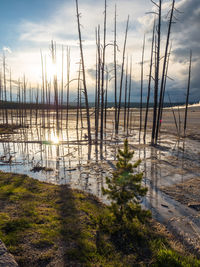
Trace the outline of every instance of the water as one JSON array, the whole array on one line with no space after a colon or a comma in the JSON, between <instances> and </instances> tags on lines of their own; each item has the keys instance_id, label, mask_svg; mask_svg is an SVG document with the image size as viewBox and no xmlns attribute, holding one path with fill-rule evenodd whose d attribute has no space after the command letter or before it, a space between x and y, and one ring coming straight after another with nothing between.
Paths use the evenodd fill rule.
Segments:
<instances>
[{"instance_id":1,"label":"water","mask_svg":"<svg viewBox=\"0 0 200 267\"><path fill-rule=\"evenodd\" d=\"M104 183L106 175L111 175L115 165L118 148L123 148L123 141L126 136L121 128L117 139L113 134L114 131L112 123L108 122L106 132L104 136L104 143L102 152L99 146L92 145L88 148L87 139L87 127L76 130L76 122L70 119L67 130L64 128L58 132L52 120L50 128L44 127L41 124L27 128L19 129L16 134L2 136L0 144L0 169L4 171L26 174L42 181L58 184L68 183L73 187L85 190L94 194L101 198L101 186L99 189L98 182L102 186ZM172 136L163 135L158 145L155 147L150 146L151 135L147 132L146 141L146 145L138 144L138 130L131 130L128 137L130 147L135 151L133 162L140 158L142 161L139 171L144 171L144 182L148 180L158 188L182 182L187 179L199 176L200 162L200 143L194 140L178 141L176 137ZM39 166L52 169L52 171L45 171L35 172L31 171L35 166Z\"/></svg>"},{"instance_id":2,"label":"water","mask_svg":"<svg viewBox=\"0 0 200 267\"><path fill-rule=\"evenodd\" d=\"M117 138L114 134L114 126L112 120L108 121L102 151L99 146L94 145L88 146L87 141L87 136L86 119L83 120L83 128L76 130L76 124L75 115L72 114L67 126L63 122L63 128L59 129L56 127L54 117L46 126L42 122L41 116L39 122L31 127L18 129L16 134L8 135L9 134L2 135L0 145L0 168L2 171L26 174L38 180L56 184L68 184L73 188L77 188L93 194L103 201L106 201L101 189L105 184L105 176L111 176L115 166L118 148L123 148L123 142L126 135L121 127ZM177 184L191 178L199 177L200 169L200 143L193 139L179 140L174 136L166 134L162 135L158 145L154 147L150 146L151 134L147 132L146 141L146 145L138 144L138 129L131 129L128 136L130 148L135 151L133 163L139 158L143 161L136 171L144 172L143 182L148 188L148 193L143 203L147 208L151 209L154 216L157 220L169 225L188 240L188 236L192 237L191 243L199 244L200 238L200 221L198 213L190 208L184 206L172 199L161 191L162 187ZM34 172L33 169L38 166L45 167L47 171ZM94 121L92 121L92 130L94 126ZM94 139L94 132L91 137ZM185 229L184 232L180 229Z\"/></svg>"}]
</instances>

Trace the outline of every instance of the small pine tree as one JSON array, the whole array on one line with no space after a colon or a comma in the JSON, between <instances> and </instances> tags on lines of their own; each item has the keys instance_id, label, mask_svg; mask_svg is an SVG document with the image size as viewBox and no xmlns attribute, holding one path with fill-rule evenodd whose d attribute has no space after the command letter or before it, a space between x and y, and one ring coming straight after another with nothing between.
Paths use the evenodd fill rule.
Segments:
<instances>
[{"instance_id":1,"label":"small pine tree","mask_svg":"<svg viewBox=\"0 0 200 267\"><path fill-rule=\"evenodd\" d=\"M130 152L128 148L128 143L127 138L124 143L124 150L119 150L117 157L118 161L116 165L116 169L113 173L112 178L106 177L106 181L108 189L103 188L103 194L107 195L109 200L111 200L111 204L109 208L115 218L116 222L117 222L121 225L132 222L133 218L137 218L141 222L145 222L146 218L150 217L150 212L142 209L140 204L139 204L141 197L145 196L147 192L147 188L146 188L141 185L143 173L134 173L134 169L138 167L142 160L139 160L135 163L131 165L130 161L133 157L134 151Z\"/></svg>"},{"instance_id":2,"label":"small pine tree","mask_svg":"<svg viewBox=\"0 0 200 267\"><path fill-rule=\"evenodd\" d=\"M132 164L130 162L133 157L134 152L130 152L128 148L127 138L124 143L124 151L120 150L117 156L118 160L115 170L111 178L106 177L107 189L102 188L103 193L111 200L111 204L102 213L98 218L98 238L97 247L100 252L104 241L104 237L103 233L109 234L111 240L117 248L128 254L133 253L145 239L146 231L145 223L151 215L150 211L142 209L140 203L141 197L145 196L147 192L147 189L141 185L143 173L135 173L133 169L137 168L141 161L139 159L136 163Z\"/></svg>"}]
</instances>

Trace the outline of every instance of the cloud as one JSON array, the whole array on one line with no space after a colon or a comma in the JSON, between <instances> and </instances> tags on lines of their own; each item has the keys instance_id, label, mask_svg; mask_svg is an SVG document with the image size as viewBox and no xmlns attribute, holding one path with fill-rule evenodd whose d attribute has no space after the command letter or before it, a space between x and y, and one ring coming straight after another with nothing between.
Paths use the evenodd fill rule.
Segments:
<instances>
[{"instance_id":1,"label":"cloud","mask_svg":"<svg viewBox=\"0 0 200 267\"><path fill-rule=\"evenodd\" d=\"M182 0L177 3L176 8L183 13L176 13L176 16L178 19L177 23L173 27L173 34L172 32L173 43L172 64L171 68L170 75L174 76L173 71L173 65L177 64L176 65L178 80L172 86L167 89L172 91L181 99L185 100L185 91L187 87L188 70L190 49L193 54L192 65L191 82L191 86L190 101L200 101L200 75L199 77L200 70L200 38L199 34L200 22L200 0Z\"/></svg>"},{"instance_id":2,"label":"cloud","mask_svg":"<svg viewBox=\"0 0 200 267\"><path fill-rule=\"evenodd\" d=\"M41 68L40 49L48 59L49 65L51 60L49 46L51 40L55 40L57 44L57 51L58 65L61 66L61 45L67 46L71 46L71 74L72 78L77 78L78 64L80 57L75 5L74 1L68 0L54 10L53 14L39 20L27 20L21 19L20 25L16 25L17 32L19 33L18 45L13 50L12 57L8 58L14 72L18 75L22 75L27 72L27 77L31 78L38 82L41 82ZM199 90L200 78L199 71L200 61L199 57L200 51L200 37L199 33L200 21L200 0L177 0L176 8L184 13L175 13L178 19L177 23L172 25L172 34L173 46L169 69L169 76L173 78L174 82L168 80L167 85L167 91L177 96L176 102L178 100L184 101L184 91L187 85L189 50L192 49L193 53L192 78L191 81L191 99L200 99ZM146 33L144 76L145 80L144 87L144 94L146 94L146 87L148 77L152 29L155 15L145 15L145 12L155 10L151 2L147 0L110 0L107 4L107 42L112 44L113 40L114 16L115 2L117 5L117 42L119 46L120 52L118 52L118 63L120 64L122 60L122 53L126 23L127 15L130 14L130 22L127 43L127 52L126 59L132 55L133 61L133 76L132 80L134 88L133 98L139 100L140 76L140 66L142 50L143 35ZM94 90L95 84L94 80L95 70L94 65L96 60L95 27L100 25L101 29L101 42L103 39L103 21L104 1L85 0L79 2L79 11L81 14L81 28L84 51L85 65L87 70L87 83L91 95ZM162 43L161 56L163 56L165 45L167 29L167 22L166 15L171 5L172 0L164 0L163 5L162 34ZM113 46L108 46L106 52L106 61L110 69L113 61ZM109 86L109 90L113 93L113 81L111 80Z\"/></svg>"},{"instance_id":3,"label":"cloud","mask_svg":"<svg viewBox=\"0 0 200 267\"><path fill-rule=\"evenodd\" d=\"M4 52L8 52L10 55L12 53L11 49L8 47L4 46L3 49Z\"/></svg>"}]
</instances>

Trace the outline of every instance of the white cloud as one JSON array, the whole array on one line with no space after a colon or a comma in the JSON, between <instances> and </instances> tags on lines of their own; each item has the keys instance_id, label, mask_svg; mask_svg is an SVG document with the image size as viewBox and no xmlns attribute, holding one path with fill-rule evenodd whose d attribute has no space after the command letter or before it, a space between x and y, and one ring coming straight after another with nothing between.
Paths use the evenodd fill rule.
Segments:
<instances>
[{"instance_id":1,"label":"white cloud","mask_svg":"<svg viewBox=\"0 0 200 267\"><path fill-rule=\"evenodd\" d=\"M51 64L49 45L51 40L55 40L58 46L57 53L59 69L61 66L61 54L60 50L62 45L71 47L71 66L72 68L71 75L75 77L77 75L78 65L76 64L79 60L78 34L77 27L75 1L66 1L63 5L59 7L47 18L36 21L22 20L18 26L19 38L19 44L10 57L9 61L16 76L26 74L28 78L38 82L41 82L41 70L40 47L48 59L49 64ZM130 25L127 43L127 54L132 55L134 66L134 79L140 80L140 65L137 63L141 61L142 42L144 33L146 33L146 38L145 61L149 59L150 55L151 37L151 33L154 19L154 15L145 15L147 11L155 10L150 0L140 0L136 1L130 0L111 0L107 2L107 42L113 42L113 32L114 14L115 2L117 5L117 41L121 52L118 53L118 61L121 62L122 56L122 52L127 15L130 14ZM84 49L85 63L87 69L95 67L96 54L95 47L95 28L99 23L101 27L101 32L103 32L103 21L104 1L84 0L86 1L79 1L79 11L81 14L82 36ZM185 43L181 44L177 39L181 40L183 33L194 32L190 29L196 25L192 24L186 24L182 23L181 26L173 25L172 29L173 43L173 49L175 52L178 47L183 47ZM184 80L184 74L187 66L173 57L171 59L169 75L178 80ZM113 61L113 46L107 47L106 59L108 64ZM166 14L171 4L171 0L167 0L163 2L163 14ZM176 7L181 10L188 2L188 0L177 0ZM164 54L166 35L166 27L162 27L165 31L162 34L162 49L161 54ZM148 76L148 64L145 64L145 72L144 77ZM200 7L195 10L196 17L199 13ZM179 16L188 17L184 14ZM176 31L177 28L182 30ZM101 41L103 36L101 35Z\"/></svg>"},{"instance_id":2,"label":"white cloud","mask_svg":"<svg viewBox=\"0 0 200 267\"><path fill-rule=\"evenodd\" d=\"M8 47L4 46L3 49L4 52L8 52L10 55L12 53L11 49Z\"/></svg>"}]
</instances>

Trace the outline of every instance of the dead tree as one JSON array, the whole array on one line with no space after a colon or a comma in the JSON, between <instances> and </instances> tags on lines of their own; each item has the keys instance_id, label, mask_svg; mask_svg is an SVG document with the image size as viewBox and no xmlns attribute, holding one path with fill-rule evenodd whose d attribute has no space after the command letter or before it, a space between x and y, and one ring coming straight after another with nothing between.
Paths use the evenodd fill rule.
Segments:
<instances>
[{"instance_id":1,"label":"dead tree","mask_svg":"<svg viewBox=\"0 0 200 267\"><path fill-rule=\"evenodd\" d=\"M179 135L179 131L177 122L175 113L173 108L172 105L171 99L169 94L168 92L168 96L171 108L173 115L176 128L177 132L178 137Z\"/></svg>"},{"instance_id":2,"label":"dead tree","mask_svg":"<svg viewBox=\"0 0 200 267\"><path fill-rule=\"evenodd\" d=\"M62 130L63 118L63 105L64 89L64 48L62 44L62 61L61 65L62 63L61 78L61 98L60 96L61 100L60 98L61 112L61 128Z\"/></svg>"},{"instance_id":3,"label":"dead tree","mask_svg":"<svg viewBox=\"0 0 200 267\"><path fill-rule=\"evenodd\" d=\"M125 37L123 51L122 63L121 68L121 73L120 86L119 91L120 89L119 95L118 110L117 119L117 123L116 132L118 135L118 131L120 118L121 105L122 91L123 82L124 68L125 56L126 48L127 36L128 32L129 20L129 15L128 17L126 26Z\"/></svg>"},{"instance_id":4,"label":"dead tree","mask_svg":"<svg viewBox=\"0 0 200 267\"><path fill-rule=\"evenodd\" d=\"M45 97L45 88L44 73L44 69L43 58L42 51L40 51L41 55L41 60L42 76L42 106L43 104L42 113L42 124L44 128L45 126L45 115L44 111Z\"/></svg>"},{"instance_id":5,"label":"dead tree","mask_svg":"<svg viewBox=\"0 0 200 267\"><path fill-rule=\"evenodd\" d=\"M23 124L26 124L27 115L26 102L26 98L27 84L26 79L24 74L23 85L23 107L24 105L23 110L24 114L23 117L23 121L24 119Z\"/></svg>"},{"instance_id":6,"label":"dead tree","mask_svg":"<svg viewBox=\"0 0 200 267\"><path fill-rule=\"evenodd\" d=\"M97 126L96 128L97 124L97 107L98 91L98 52L97 45L98 35L97 28L95 29L96 45L96 69L95 73L96 75L95 79L96 77L95 82L95 144L97 144L98 135Z\"/></svg>"},{"instance_id":7,"label":"dead tree","mask_svg":"<svg viewBox=\"0 0 200 267\"><path fill-rule=\"evenodd\" d=\"M79 107L80 101L80 77L81 67L81 63L79 64L78 79L77 94L77 112L76 116L77 114L76 119L76 128L78 131L79 119L79 113L80 105Z\"/></svg>"},{"instance_id":8,"label":"dead tree","mask_svg":"<svg viewBox=\"0 0 200 267\"><path fill-rule=\"evenodd\" d=\"M69 113L69 93L70 87L69 89L70 81L70 49L71 48L67 47L67 111L66 118L67 126L68 128Z\"/></svg>"},{"instance_id":9,"label":"dead tree","mask_svg":"<svg viewBox=\"0 0 200 267\"><path fill-rule=\"evenodd\" d=\"M10 101L12 105L12 83L11 72L11 68L10 71ZM11 124L13 124L13 110L11 106Z\"/></svg>"},{"instance_id":10,"label":"dead tree","mask_svg":"<svg viewBox=\"0 0 200 267\"><path fill-rule=\"evenodd\" d=\"M6 65L5 54L3 54L3 73L4 87L4 100L6 104L7 101L7 95L6 80ZM6 120L6 124L8 124L8 111L6 107L5 110L5 114Z\"/></svg>"},{"instance_id":11,"label":"dead tree","mask_svg":"<svg viewBox=\"0 0 200 267\"><path fill-rule=\"evenodd\" d=\"M149 106L150 95L151 87L152 73L153 57L154 42L155 30L155 22L154 22L152 38L151 54L150 65L149 75L148 84L147 100L146 107L145 119L144 126L144 133L143 140L145 144L146 141L146 132L148 116Z\"/></svg>"},{"instance_id":12,"label":"dead tree","mask_svg":"<svg viewBox=\"0 0 200 267\"><path fill-rule=\"evenodd\" d=\"M145 41L145 34L144 36L143 43L142 54L141 69L141 86L140 90L141 88L140 93L140 119L139 134L139 145L140 143L141 136L142 124L142 113L143 97L143 80L144 64L144 57Z\"/></svg>"},{"instance_id":13,"label":"dead tree","mask_svg":"<svg viewBox=\"0 0 200 267\"><path fill-rule=\"evenodd\" d=\"M126 72L125 85L124 100L124 132L126 129L126 117L127 113L126 115L127 105L127 97L128 83L128 58L127 61Z\"/></svg>"},{"instance_id":14,"label":"dead tree","mask_svg":"<svg viewBox=\"0 0 200 267\"><path fill-rule=\"evenodd\" d=\"M58 87L57 76L55 72L54 75L53 79L54 95L54 101L56 109L56 124L58 130L59 127L59 106L58 91ZM52 40L51 45L51 51L52 59L52 63L55 67L56 63L56 46Z\"/></svg>"},{"instance_id":15,"label":"dead tree","mask_svg":"<svg viewBox=\"0 0 200 267\"><path fill-rule=\"evenodd\" d=\"M132 56L131 59L130 66L129 81L129 86L128 99L128 103L127 118L127 136L128 134L129 122L130 108L130 103L131 93L132 79L131 77L132 73Z\"/></svg>"},{"instance_id":16,"label":"dead tree","mask_svg":"<svg viewBox=\"0 0 200 267\"><path fill-rule=\"evenodd\" d=\"M105 112L104 117L104 127L106 130L107 115L107 110L108 96L108 83L109 73L106 65L106 80L105 95L105 102L104 111L105 109L104 114Z\"/></svg>"},{"instance_id":17,"label":"dead tree","mask_svg":"<svg viewBox=\"0 0 200 267\"><path fill-rule=\"evenodd\" d=\"M114 27L114 86L115 102L115 132L117 132L117 50L116 33L116 4L115 6L115 10Z\"/></svg>"},{"instance_id":18,"label":"dead tree","mask_svg":"<svg viewBox=\"0 0 200 267\"><path fill-rule=\"evenodd\" d=\"M168 28L167 38L166 43L164 59L163 66L161 82L160 91L159 105L157 117L157 123L156 130L155 143L157 143L158 136L160 125L161 112L164 100L164 90L165 76L167 61L168 50L170 37L171 32L171 28L173 20L173 16L174 10L175 0L173 0L172 5L170 17Z\"/></svg>"},{"instance_id":19,"label":"dead tree","mask_svg":"<svg viewBox=\"0 0 200 267\"><path fill-rule=\"evenodd\" d=\"M151 0L157 7L158 9L158 24L156 28L157 30L157 46L155 41L156 48L156 52L155 50L156 55L155 70L155 77L154 96L154 102L153 117L152 136L151 143L154 144L155 144L155 133L156 129L157 113L158 90L159 86L159 79L160 53L161 34L161 20L162 4L162 0L159 0L159 4L157 4Z\"/></svg>"},{"instance_id":20,"label":"dead tree","mask_svg":"<svg viewBox=\"0 0 200 267\"><path fill-rule=\"evenodd\" d=\"M85 99L86 111L87 120L88 136L88 141L90 145L91 143L91 132L90 119L89 108L88 97L86 81L85 69L84 60L83 49L82 45L82 41L80 25L80 16L78 6L78 0L76 0L76 9L77 19L78 29L79 39L79 43L81 58L82 71L83 79L83 87Z\"/></svg>"},{"instance_id":21,"label":"dead tree","mask_svg":"<svg viewBox=\"0 0 200 267\"><path fill-rule=\"evenodd\" d=\"M164 88L164 92L163 92L165 96L166 85L167 79L168 77L169 79L168 75L169 61L171 53L172 46L172 42L170 48L168 55L166 69L165 75ZM160 125L162 122L162 117L163 113L164 101L162 101L161 115L160 118Z\"/></svg>"},{"instance_id":22,"label":"dead tree","mask_svg":"<svg viewBox=\"0 0 200 267\"><path fill-rule=\"evenodd\" d=\"M188 105L189 100L190 86L191 73L192 57L192 52L190 49L190 60L189 67L188 82L187 88L186 103L185 112L184 127L184 138L186 134L187 121L187 117Z\"/></svg>"},{"instance_id":23,"label":"dead tree","mask_svg":"<svg viewBox=\"0 0 200 267\"><path fill-rule=\"evenodd\" d=\"M105 1L104 18L104 29L103 49L102 56L101 73L101 119L100 136L101 144L102 146L103 137L103 133L104 111L104 77L105 65L105 61L106 43L106 29L107 11L106 0Z\"/></svg>"},{"instance_id":24,"label":"dead tree","mask_svg":"<svg viewBox=\"0 0 200 267\"><path fill-rule=\"evenodd\" d=\"M100 27L99 24L97 29L96 36L96 43L97 51L96 74L96 95L96 108L95 125L95 141L96 145L98 142L98 138L99 122L99 117L100 99L100 93L101 87L100 89L101 83L100 85L101 78L100 80L101 72L101 56L100 33Z\"/></svg>"}]
</instances>

